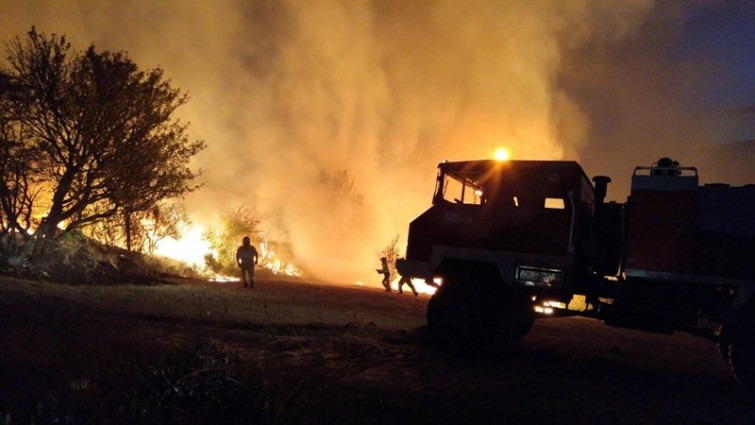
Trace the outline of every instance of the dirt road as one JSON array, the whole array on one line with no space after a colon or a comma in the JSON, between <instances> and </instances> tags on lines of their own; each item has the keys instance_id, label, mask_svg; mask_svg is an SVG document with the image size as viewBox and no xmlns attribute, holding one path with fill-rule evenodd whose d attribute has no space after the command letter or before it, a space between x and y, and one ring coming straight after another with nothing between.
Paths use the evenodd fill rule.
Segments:
<instances>
[{"instance_id":1,"label":"dirt road","mask_svg":"<svg viewBox=\"0 0 755 425\"><path fill-rule=\"evenodd\" d=\"M0 418L10 418L10 423L149 423L324 423L379 424L383 423L608 424L755 424L755 401L740 389L719 357L714 344L686 334L664 336L607 327L596 321L574 318L541 320L522 341L495 355L479 358L458 358L439 351L421 341L427 296L387 294L378 290L279 282L260 282L254 292L229 283L183 282L174 285L75 287L2 278L0 286Z\"/></svg>"}]
</instances>

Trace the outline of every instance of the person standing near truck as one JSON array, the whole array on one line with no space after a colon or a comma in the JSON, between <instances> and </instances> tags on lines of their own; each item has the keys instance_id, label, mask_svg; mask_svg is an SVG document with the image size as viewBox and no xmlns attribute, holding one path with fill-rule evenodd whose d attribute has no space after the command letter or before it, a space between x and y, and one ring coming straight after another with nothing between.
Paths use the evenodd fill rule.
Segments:
<instances>
[{"instance_id":1,"label":"person standing near truck","mask_svg":"<svg viewBox=\"0 0 755 425\"><path fill-rule=\"evenodd\" d=\"M400 278L398 282L398 294L402 294L403 292L403 286L406 285L410 288L413 293L415 297L418 296L418 293L414 285L413 285L411 277L406 275L402 275L399 273L400 274ZM399 258L398 257L397 262L402 260L403 259Z\"/></svg>"},{"instance_id":2,"label":"person standing near truck","mask_svg":"<svg viewBox=\"0 0 755 425\"><path fill-rule=\"evenodd\" d=\"M254 268L258 263L258 253L255 247L251 245L249 236L245 236L242 241L242 245L237 249L236 258L237 263L241 270L241 279L245 287L253 289L255 281Z\"/></svg>"},{"instance_id":3,"label":"person standing near truck","mask_svg":"<svg viewBox=\"0 0 755 425\"><path fill-rule=\"evenodd\" d=\"M401 276L401 277L398 283L398 293L401 294L403 293L403 287L405 284L410 288L413 293L415 297L419 295L413 284L410 277L408 276Z\"/></svg>"}]
</instances>

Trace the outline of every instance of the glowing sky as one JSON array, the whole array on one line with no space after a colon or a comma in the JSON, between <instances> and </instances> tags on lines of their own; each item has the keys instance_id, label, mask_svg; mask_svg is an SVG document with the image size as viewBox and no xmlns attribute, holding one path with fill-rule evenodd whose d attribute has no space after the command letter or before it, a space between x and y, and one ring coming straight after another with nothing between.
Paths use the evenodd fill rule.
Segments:
<instances>
[{"instance_id":1,"label":"glowing sky","mask_svg":"<svg viewBox=\"0 0 755 425\"><path fill-rule=\"evenodd\" d=\"M491 158L498 147L505 146L513 159L578 159L589 175L607 174L615 178L608 198L626 197L626 183L635 165L647 165L667 154L687 165L697 165L714 180L719 164L703 164L707 147L729 140L715 120L722 110L755 104L753 3L723 3L583 0L525 1L127 1L121 2L0 0L0 36L5 40L24 35L34 24L40 32L65 34L78 50L92 43L101 50L125 50L143 69L158 66L192 99L178 114L191 123L191 136L207 141L208 149L195 159L205 186L185 201L196 222L210 229L218 212L246 205L260 213L263 228L272 239L290 241L303 267L315 276L332 282L379 281L375 271L379 251L400 233L403 247L409 221L429 206L436 166L439 161ZM326 181L345 169L362 201ZM728 173L727 178L747 180L752 173Z\"/></svg>"}]
</instances>

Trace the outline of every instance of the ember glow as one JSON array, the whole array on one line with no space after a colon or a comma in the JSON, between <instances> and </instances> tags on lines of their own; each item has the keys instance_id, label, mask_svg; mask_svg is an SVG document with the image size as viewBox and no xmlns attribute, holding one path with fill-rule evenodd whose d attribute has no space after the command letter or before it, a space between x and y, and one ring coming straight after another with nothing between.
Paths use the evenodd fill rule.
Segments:
<instances>
[{"instance_id":1,"label":"ember glow","mask_svg":"<svg viewBox=\"0 0 755 425\"><path fill-rule=\"evenodd\" d=\"M220 210L246 204L255 208L270 239L290 244L296 263L322 281L380 286L372 270L379 251L398 233L405 242L410 221L428 207L438 161L486 158L502 142L521 159L580 159L589 175L626 173L636 165L676 152L692 153L681 141L689 137L699 145L712 132L700 129L710 121L691 114L702 111L695 102L711 87L755 87L710 71L723 62L693 45L679 55L667 50L702 33L687 25L688 17L708 7L701 2L608 2L601 0L411 2L397 1L215 1L103 2L99 0L65 0L58 2L3 0L0 26L4 40L23 35L34 25L41 32L62 34L80 51L93 42L98 50L125 51L141 68L161 67L174 85L188 92L192 99L176 113L189 124L191 138L205 140L209 148L195 159L204 187L185 200L193 222L209 229ZM206 251L200 230L188 229L179 241L162 241L159 252L199 265ZM693 158L679 158L686 164L701 165ZM615 193L625 193L617 176ZM270 268L286 269L272 260Z\"/></svg>"}]
</instances>

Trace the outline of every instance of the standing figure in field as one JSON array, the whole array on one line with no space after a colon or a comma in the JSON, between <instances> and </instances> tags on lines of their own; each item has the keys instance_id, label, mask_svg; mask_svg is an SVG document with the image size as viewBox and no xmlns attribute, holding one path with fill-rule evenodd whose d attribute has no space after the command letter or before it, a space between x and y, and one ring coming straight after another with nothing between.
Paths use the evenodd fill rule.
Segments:
<instances>
[{"instance_id":1,"label":"standing figure in field","mask_svg":"<svg viewBox=\"0 0 755 425\"><path fill-rule=\"evenodd\" d=\"M258 262L258 253L255 247L250 244L250 238L247 236L243 238L242 245L237 249L236 258L237 263L241 270L241 279L245 287L249 286L252 290L255 282L254 269Z\"/></svg>"},{"instance_id":2,"label":"standing figure in field","mask_svg":"<svg viewBox=\"0 0 755 425\"><path fill-rule=\"evenodd\" d=\"M379 273L382 273L384 277L381 284L385 287L386 292L391 292L390 283L390 269L388 265L387 260L384 256L380 258L381 264L381 268L375 270Z\"/></svg>"}]
</instances>

